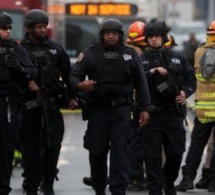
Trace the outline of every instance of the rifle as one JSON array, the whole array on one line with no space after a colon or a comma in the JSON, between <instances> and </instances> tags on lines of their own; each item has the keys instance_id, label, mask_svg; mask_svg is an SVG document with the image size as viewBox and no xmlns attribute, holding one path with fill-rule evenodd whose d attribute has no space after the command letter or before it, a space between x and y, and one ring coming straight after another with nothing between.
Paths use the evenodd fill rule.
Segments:
<instances>
[{"instance_id":1,"label":"rifle","mask_svg":"<svg viewBox=\"0 0 215 195\"><path fill-rule=\"evenodd\" d=\"M176 75L175 72L176 71L171 68L168 68L171 66L167 67L168 66L164 65L168 72L167 77L168 75L168 80L170 81L172 86L174 86L176 93L176 95L180 95L180 90L177 84L173 78L174 77L173 75L177 76ZM175 100L175 104L177 112L180 113L185 121L186 126L188 126L188 123L186 117L186 105L182 105L178 103ZM165 51L163 52L162 53L162 54L164 61L165 64L169 64Z\"/></svg>"},{"instance_id":2,"label":"rifle","mask_svg":"<svg viewBox=\"0 0 215 195\"><path fill-rule=\"evenodd\" d=\"M38 60L36 63L36 64L38 68L39 81L40 85L39 98L39 102L40 102L43 109L42 127L42 130L44 130L46 134L48 148L51 148L50 136L49 132L51 131L51 126L49 120L48 114L47 99L47 95L46 97L47 90L45 86L44 76L43 71L43 62L42 60Z\"/></svg>"}]
</instances>

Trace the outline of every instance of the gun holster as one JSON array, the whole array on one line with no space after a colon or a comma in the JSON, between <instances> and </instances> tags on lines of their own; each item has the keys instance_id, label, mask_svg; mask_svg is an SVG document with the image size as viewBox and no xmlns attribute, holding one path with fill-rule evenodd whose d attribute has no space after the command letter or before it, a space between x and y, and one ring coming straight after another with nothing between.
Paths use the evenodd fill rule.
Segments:
<instances>
[{"instance_id":1,"label":"gun holster","mask_svg":"<svg viewBox=\"0 0 215 195\"><path fill-rule=\"evenodd\" d=\"M80 105L82 112L82 118L84 121L88 120L90 115L91 109L91 104L86 100L81 99L80 101Z\"/></svg>"}]
</instances>

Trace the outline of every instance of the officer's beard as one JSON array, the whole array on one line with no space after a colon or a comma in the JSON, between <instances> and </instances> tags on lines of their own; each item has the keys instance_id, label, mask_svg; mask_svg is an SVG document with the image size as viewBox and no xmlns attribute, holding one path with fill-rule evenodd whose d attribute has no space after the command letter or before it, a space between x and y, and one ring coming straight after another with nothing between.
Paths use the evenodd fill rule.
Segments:
<instances>
[{"instance_id":1,"label":"officer's beard","mask_svg":"<svg viewBox=\"0 0 215 195\"><path fill-rule=\"evenodd\" d=\"M37 36L33 34L31 34L31 39L32 37L34 41L38 43L42 43L46 38L46 36Z\"/></svg>"},{"instance_id":2,"label":"officer's beard","mask_svg":"<svg viewBox=\"0 0 215 195\"><path fill-rule=\"evenodd\" d=\"M118 48L118 44L114 45L112 45L104 44L104 46L105 50L110 51L116 51Z\"/></svg>"}]
</instances>

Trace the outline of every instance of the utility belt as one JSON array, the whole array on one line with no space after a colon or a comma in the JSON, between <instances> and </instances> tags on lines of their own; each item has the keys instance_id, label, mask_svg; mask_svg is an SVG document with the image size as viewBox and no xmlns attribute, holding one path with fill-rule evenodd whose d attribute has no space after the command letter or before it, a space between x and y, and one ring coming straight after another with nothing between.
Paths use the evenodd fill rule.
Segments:
<instances>
[{"instance_id":1,"label":"utility belt","mask_svg":"<svg viewBox=\"0 0 215 195\"><path fill-rule=\"evenodd\" d=\"M25 103L25 105L27 109L28 110L29 110L36 107L42 107L44 106L44 102L40 99L33 99L35 100L31 100ZM52 105L56 103L56 98L54 97L50 97L45 99L45 103L51 104Z\"/></svg>"},{"instance_id":2,"label":"utility belt","mask_svg":"<svg viewBox=\"0 0 215 195\"><path fill-rule=\"evenodd\" d=\"M154 105L151 105L149 109L150 112L153 113L169 112L172 112L177 113L178 112L176 107L174 106L166 107L162 107Z\"/></svg>"},{"instance_id":3,"label":"utility belt","mask_svg":"<svg viewBox=\"0 0 215 195\"><path fill-rule=\"evenodd\" d=\"M115 107L125 105L130 105L130 104L126 98L118 98L120 99L106 100L92 100L92 102L90 102L91 105L97 107L95 106L102 107Z\"/></svg>"},{"instance_id":4,"label":"utility belt","mask_svg":"<svg viewBox=\"0 0 215 195\"><path fill-rule=\"evenodd\" d=\"M86 99L88 100L81 99L80 102L80 106L82 110L82 118L84 121L89 119L89 117L91 113L92 108L99 107L105 107L114 108L118 106L126 105L130 105L129 101L125 98L119 98L119 99L100 101L102 100Z\"/></svg>"}]
</instances>

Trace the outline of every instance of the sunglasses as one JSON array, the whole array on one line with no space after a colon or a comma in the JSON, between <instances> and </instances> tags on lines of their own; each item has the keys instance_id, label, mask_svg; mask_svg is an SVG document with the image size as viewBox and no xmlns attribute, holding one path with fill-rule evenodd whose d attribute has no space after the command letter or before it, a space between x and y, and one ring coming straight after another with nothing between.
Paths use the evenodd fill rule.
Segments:
<instances>
[{"instance_id":1,"label":"sunglasses","mask_svg":"<svg viewBox=\"0 0 215 195\"><path fill-rule=\"evenodd\" d=\"M5 30L9 30L7 29L11 30L12 28L12 26L8 25L10 26L4 26L0 27L0 29Z\"/></svg>"}]
</instances>

